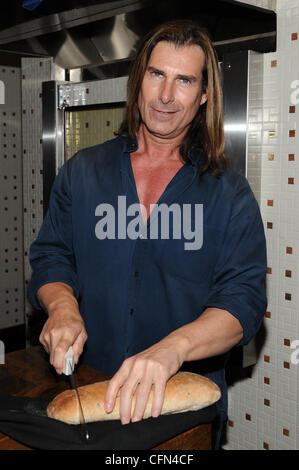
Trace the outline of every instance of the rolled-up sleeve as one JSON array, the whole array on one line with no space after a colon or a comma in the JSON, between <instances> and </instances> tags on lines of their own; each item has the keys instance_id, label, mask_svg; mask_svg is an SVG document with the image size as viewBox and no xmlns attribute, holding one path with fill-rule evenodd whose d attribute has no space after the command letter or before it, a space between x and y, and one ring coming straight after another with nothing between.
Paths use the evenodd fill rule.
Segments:
<instances>
[{"instance_id":1,"label":"rolled-up sleeve","mask_svg":"<svg viewBox=\"0 0 299 470\"><path fill-rule=\"evenodd\" d=\"M250 341L259 328L266 311L267 301L265 287L266 265L266 244L263 224L258 204L245 177L237 187L234 195L230 220L224 238L220 256L215 268L212 286L206 307L217 307L229 312L238 319L243 329L243 336L238 345L245 345Z\"/></svg>"},{"instance_id":2,"label":"rolled-up sleeve","mask_svg":"<svg viewBox=\"0 0 299 470\"><path fill-rule=\"evenodd\" d=\"M30 248L30 263L32 270L32 276L27 291L28 299L35 308L40 309L40 306L36 296L37 291L42 285L53 282L63 282L69 285L73 288L75 297L78 297L78 284L72 238L72 203L69 167L68 161L61 169L56 178L52 188L50 199L49 208L41 227L38 237L32 244Z\"/></svg>"}]
</instances>

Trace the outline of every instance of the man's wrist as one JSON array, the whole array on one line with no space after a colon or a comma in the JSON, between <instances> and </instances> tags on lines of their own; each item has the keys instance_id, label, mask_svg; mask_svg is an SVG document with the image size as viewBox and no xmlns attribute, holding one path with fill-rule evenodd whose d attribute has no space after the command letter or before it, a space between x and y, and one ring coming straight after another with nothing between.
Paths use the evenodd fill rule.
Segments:
<instances>
[{"instance_id":1,"label":"man's wrist","mask_svg":"<svg viewBox=\"0 0 299 470\"><path fill-rule=\"evenodd\" d=\"M188 358L190 350L190 341L189 339L182 331L176 330L168 336L168 341L170 341L173 345L174 346L181 364L186 361L188 360Z\"/></svg>"}]
</instances>

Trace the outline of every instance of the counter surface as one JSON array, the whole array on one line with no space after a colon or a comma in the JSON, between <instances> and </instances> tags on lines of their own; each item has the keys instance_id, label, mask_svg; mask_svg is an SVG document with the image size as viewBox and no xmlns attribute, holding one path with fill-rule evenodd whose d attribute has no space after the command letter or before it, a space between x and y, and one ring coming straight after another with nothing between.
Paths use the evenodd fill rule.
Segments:
<instances>
[{"instance_id":1,"label":"counter surface","mask_svg":"<svg viewBox=\"0 0 299 470\"><path fill-rule=\"evenodd\" d=\"M52 398L64 390L69 388L69 383L65 376L57 374L54 369L49 363L48 356L44 350L39 346L35 346L30 348L6 354L5 359L5 364L0 365L0 386L1 394L17 396ZM211 424L201 424L161 444L153 449L170 450L211 450ZM78 386L86 385L98 381L102 381L109 378L106 374L81 363L77 369L77 382ZM5 435L0 432L0 450L29 450L31 449Z\"/></svg>"}]
</instances>

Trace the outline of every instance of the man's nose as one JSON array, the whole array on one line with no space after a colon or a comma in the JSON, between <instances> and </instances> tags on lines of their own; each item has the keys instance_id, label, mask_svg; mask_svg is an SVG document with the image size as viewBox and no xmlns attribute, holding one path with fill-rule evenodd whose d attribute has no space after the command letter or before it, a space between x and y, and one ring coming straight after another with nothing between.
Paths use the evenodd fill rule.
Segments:
<instances>
[{"instance_id":1,"label":"man's nose","mask_svg":"<svg viewBox=\"0 0 299 470\"><path fill-rule=\"evenodd\" d=\"M171 81L165 80L161 86L160 92L160 96L159 97L162 102L162 103L166 104L170 102L173 102L175 98L174 88L174 84Z\"/></svg>"}]
</instances>

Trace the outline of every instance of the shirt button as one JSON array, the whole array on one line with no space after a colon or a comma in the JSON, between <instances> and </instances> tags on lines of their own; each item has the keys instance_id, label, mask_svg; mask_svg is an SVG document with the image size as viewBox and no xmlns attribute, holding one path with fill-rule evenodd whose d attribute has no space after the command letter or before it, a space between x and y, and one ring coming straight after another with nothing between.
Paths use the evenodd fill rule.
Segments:
<instances>
[{"instance_id":1,"label":"shirt button","mask_svg":"<svg viewBox=\"0 0 299 470\"><path fill-rule=\"evenodd\" d=\"M134 309L132 307L130 310L130 315L133 315L134 311Z\"/></svg>"},{"instance_id":2,"label":"shirt button","mask_svg":"<svg viewBox=\"0 0 299 470\"><path fill-rule=\"evenodd\" d=\"M139 276L139 272L137 271L136 270L134 274L136 278L137 277Z\"/></svg>"}]
</instances>

